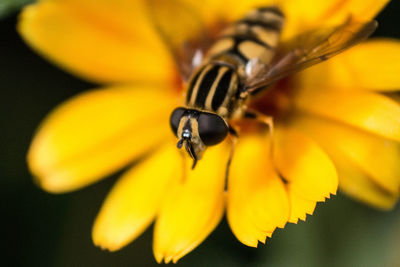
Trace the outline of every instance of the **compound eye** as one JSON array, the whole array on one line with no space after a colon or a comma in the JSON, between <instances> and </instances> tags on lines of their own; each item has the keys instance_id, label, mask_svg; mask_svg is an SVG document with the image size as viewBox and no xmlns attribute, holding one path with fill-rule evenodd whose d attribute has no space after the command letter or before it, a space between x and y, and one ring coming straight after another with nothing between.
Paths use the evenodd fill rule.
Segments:
<instances>
[{"instance_id":1,"label":"compound eye","mask_svg":"<svg viewBox=\"0 0 400 267\"><path fill-rule=\"evenodd\" d=\"M186 110L187 109L181 108L176 108L172 113L170 117L170 124L171 128L176 136L177 136L177 133L180 121Z\"/></svg>"},{"instance_id":2,"label":"compound eye","mask_svg":"<svg viewBox=\"0 0 400 267\"><path fill-rule=\"evenodd\" d=\"M228 126L224 120L224 119L217 115L212 113L200 113L198 120L198 128L200 137L202 141L206 146L210 146L215 145L223 141L226 137L228 133Z\"/></svg>"}]
</instances>

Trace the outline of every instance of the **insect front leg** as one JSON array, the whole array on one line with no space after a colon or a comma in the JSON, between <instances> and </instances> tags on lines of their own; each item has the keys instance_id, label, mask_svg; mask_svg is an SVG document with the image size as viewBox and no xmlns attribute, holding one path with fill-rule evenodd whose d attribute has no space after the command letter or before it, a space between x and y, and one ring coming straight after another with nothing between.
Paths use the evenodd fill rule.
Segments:
<instances>
[{"instance_id":1,"label":"insect front leg","mask_svg":"<svg viewBox=\"0 0 400 267\"><path fill-rule=\"evenodd\" d=\"M274 129L274 125L273 118L272 116L268 116L261 113L253 110L248 109L244 111L244 118L255 120L260 123L265 125L268 126L268 130L270 135L271 142L270 149L270 156L272 159L273 153L273 149Z\"/></svg>"},{"instance_id":2,"label":"insect front leg","mask_svg":"<svg viewBox=\"0 0 400 267\"><path fill-rule=\"evenodd\" d=\"M229 157L226 165L225 182L224 186L224 190L227 191L228 187L228 181L230 166L233 158L235 147L237 143L239 137L237 132L230 124L229 127L229 134L231 142L231 148Z\"/></svg>"}]
</instances>

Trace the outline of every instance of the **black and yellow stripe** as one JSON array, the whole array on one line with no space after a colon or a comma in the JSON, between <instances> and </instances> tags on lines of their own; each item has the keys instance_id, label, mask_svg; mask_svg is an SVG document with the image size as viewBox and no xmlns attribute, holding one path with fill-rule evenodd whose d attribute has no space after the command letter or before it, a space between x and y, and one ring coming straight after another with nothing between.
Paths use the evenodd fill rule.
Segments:
<instances>
[{"instance_id":1,"label":"black and yellow stripe","mask_svg":"<svg viewBox=\"0 0 400 267\"><path fill-rule=\"evenodd\" d=\"M233 107L231 107L232 101L237 94L239 78L234 69L228 65L218 64L208 64L197 72L193 77L189 84L189 89L187 94L186 105L191 108L196 108L196 109L212 111L226 116Z\"/></svg>"},{"instance_id":2,"label":"black and yellow stripe","mask_svg":"<svg viewBox=\"0 0 400 267\"><path fill-rule=\"evenodd\" d=\"M205 64L194 73L189 83L186 101L187 106L190 108L214 112L223 117L230 117L235 110L239 106L238 99L238 91L246 78L244 70L248 62L255 59L266 65L270 64L279 40L280 34L284 21L284 17L281 11L275 7L258 8L251 11L243 18L224 31L221 36L209 50L206 59Z\"/></svg>"},{"instance_id":3,"label":"black and yellow stripe","mask_svg":"<svg viewBox=\"0 0 400 267\"><path fill-rule=\"evenodd\" d=\"M224 32L217 42L211 47L207 56L210 59L231 58L235 64L246 64L248 61L256 58L265 64L269 64L277 46L284 21L284 17L281 11L275 7L267 7L250 11L246 16L224 31Z\"/></svg>"}]
</instances>

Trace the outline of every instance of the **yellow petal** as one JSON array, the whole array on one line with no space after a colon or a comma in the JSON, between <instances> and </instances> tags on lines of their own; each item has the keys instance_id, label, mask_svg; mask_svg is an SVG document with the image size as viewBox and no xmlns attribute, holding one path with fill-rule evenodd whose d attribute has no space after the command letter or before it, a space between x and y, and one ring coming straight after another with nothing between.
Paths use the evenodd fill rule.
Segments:
<instances>
[{"instance_id":1,"label":"yellow petal","mask_svg":"<svg viewBox=\"0 0 400 267\"><path fill-rule=\"evenodd\" d=\"M118 180L106 199L95 221L92 234L94 243L104 249L108 249L112 251L118 250L133 240L147 228L154 218L159 209L164 195L173 179L181 176L181 159L179 154L175 145L168 143L151 156L128 171Z\"/></svg>"},{"instance_id":2,"label":"yellow petal","mask_svg":"<svg viewBox=\"0 0 400 267\"><path fill-rule=\"evenodd\" d=\"M284 30L284 38L287 38L304 31L314 28L320 28L324 25L333 25L341 23L351 15L357 20L364 21L372 20L385 6L390 0L328 0L324 1L314 0L284 0L281 4L287 19L286 27Z\"/></svg>"},{"instance_id":3,"label":"yellow petal","mask_svg":"<svg viewBox=\"0 0 400 267\"><path fill-rule=\"evenodd\" d=\"M168 123L168 117L175 104L175 99L168 88L161 88L150 86L142 86L138 88L127 86L116 86L111 88L91 91L80 95L66 102L54 110L43 122L32 142L28 155L28 162L31 170L45 190L56 193L73 190L91 183L117 170L144 153L157 146L163 140L171 134Z\"/></svg>"},{"instance_id":4,"label":"yellow petal","mask_svg":"<svg viewBox=\"0 0 400 267\"><path fill-rule=\"evenodd\" d=\"M346 167L345 170L350 168L358 170L361 174L357 176L368 177L378 187L397 196L400 191L400 166L399 162L400 156L400 148L398 143L360 131L356 129L339 125L325 120L306 118L304 117L295 123L303 129L323 147L336 164L338 160L347 162L350 167ZM339 176L339 184L343 178ZM345 171L350 173L355 171Z\"/></svg>"},{"instance_id":5,"label":"yellow petal","mask_svg":"<svg viewBox=\"0 0 400 267\"><path fill-rule=\"evenodd\" d=\"M381 136L393 140L400 141L400 105L388 97L371 92L359 91L335 91L323 90L326 88L314 88L308 89L304 88L297 94L294 100L298 109L321 116L342 122L359 128Z\"/></svg>"},{"instance_id":6,"label":"yellow petal","mask_svg":"<svg viewBox=\"0 0 400 267\"><path fill-rule=\"evenodd\" d=\"M293 187L289 187L288 189L288 193L290 204L290 216L288 221L292 223L297 223L299 219L303 220L304 221L306 220L306 216L307 214L312 215L316 206L316 201L304 199L304 198L299 196L295 191L294 193Z\"/></svg>"},{"instance_id":7,"label":"yellow petal","mask_svg":"<svg viewBox=\"0 0 400 267\"><path fill-rule=\"evenodd\" d=\"M208 41L205 35L205 31L207 27L207 23L202 13L205 8L205 4L198 1L172 0L165 1L163 0L148 0L147 3L150 18L154 24L154 26L159 32L163 39L173 51L180 58L186 59L192 55L185 55L186 49L191 45L191 42L201 42L204 40Z\"/></svg>"},{"instance_id":8,"label":"yellow petal","mask_svg":"<svg viewBox=\"0 0 400 267\"><path fill-rule=\"evenodd\" d=\"M307 200L318 201L323 201L332 194L335 194L338 186L338 180L335 168L332 162L322 149L314 142L300 132L292 128L284 127L277 127L275 137L275 145L274 149L275 153L274 161L280 173L288 182L288 187L299 196Z\"/></svg>"},{"instance_id":9,"label":"yellow petal","mask_svg":"<svg viewBox=\"0 0 400 267\"><path fill-rule=\"evenodd\" d=\"M395 205L399 197L398 193L395 194L388 191L379 186L367 175L361 170L344 159L338 158L334 158L335 162L340 179L340 186L341 191L358 200L379 209L388 210L392 209Z\"/></svg>"},{"instance_id":10,"label":"yellow petal","mask_svg":"<svg viewBox=\"0 0 400 267\"><path fill-rule=\"evenodd\" d=\"M150 17L163 39L174 54L181 66L183 71L187 72L188 67L190 67L192 58L199 50L194 48L200 48L200 51L206 52L206 48L210 45L224 27L243 17L246 12L253 8L262 6L271 5L276 0L255 0L243 1L231 0L221 1L205 0L201 1L191 0L148 0L149 13ZM230 7L228 10L226 6Z\"/></svg>"},{"instance_id":11,"label":"yellow petal","mask_svg":"<svg viewBox=\"0 0 400 267\"><path fill-rule=\"evenodd\" d=\"M244 1L232 0L220 1L206 0L204 6L204 10L205 16L209 16L209 17L213 16L217 19L222 19L228 21L234 21L239 19L243 17L246 13L252 9L262 7L275 6L280 4L281 0L248 0ZM213 11L214 14L210 14L210 10ZM198 0L194 2L199 2ZM194 1L190 0L188 1Z\"/></svg>"},{"instance_id":12,"label":"yellow petal","mask_svg":"<svg viewBox=\"0 0 400 267\"><path fill-rule=\"evenodd\" d=\"M153 248L156 260L160 263L163 259L167 263L171 261L175 262L188 253L201 243L217 225L223 214L225 202L224 193L224 188L225 174L228 152L223 144L208 149L201 160L198 163L194 170L190 168L192 163L190 159L186 158L187 162L185 172L187 177L174 184L169 190L156 222L154 232L154 246Z\"/></svg>"},{"instance_id":13,"label":"yellow petal","mask_svg":"<svg viewBox=\"0 0 400 267\"><path fill-rule=\"evenodd\" d=\"M222 1L206 0L201 1L191 0L174 0L172 4L181 6L182 10L186 9L186 11L197 17L193 18L196 19L201 18L201 20L210 26L216 22L231 22L239 19L252 9L260 7L265 7L279 4L280 0L249 0L245 1L231 0ZM153 2L158 4L162 4L162 0L152 0ZM178 16L177 21L179 21L183 18L179 17ZM194 26L189 24L188 26ZM170 7L173 9L175 7Z\"/></svg>"},{"instance_id":14,"label":"yellow petal","mask_svg":"<svg viewBox=\"0 0 400 267\"><path fill-rule=\"evenodd\" d=\"M397 103L400 104L400 92L396 92L392 93L388 93L385 95L389 97Z\"/></svg>"},{"instance_id":15,"label":"yellow petal","mask_svg":"<svg viewBox=\"0 0 400 267\"><path fill-rule=\"evenodd\" d=\"M235 0L219 1L207 0L203 1L187 0L175 0L174 5L182 5L188 12L192 12L192 17L197 19L199 18L209 26L213 25L215 27L215 22L231 22L240 19L245 13L254 8L272 6L279 6L283 11L287 20L286 26L284 29L284 36L289 37L311 28L318 28L323 24L337 24L343 22L351 14L360 20L366 21L371 19L376 16L379 12L390 0L352 0L348 1L336 0L319 1L317 0L255 0L241 1ZM198 28L192 23L187 23L188 27L194 29ZM190 30L186 33L190 36Z\"/></svg>"},{"instance_id":16,"label":"yellow petal","mask_svg":"<svg viewBox=\"0 0 400 267\"><path fill-rule=\"evenodd\" d=\"M395 91L400 90L400 42L393 39L375 39L361 44L338 56L333 59L299 73L297 82L303 87L342 89L348 89L352 90L356 88L378 91Z\"/></svg>"},{"instance_id":17,"label":"yellow petal","mask_svg":"<svg viewBox=\"0 0 400 267\"><path fill-rule=\"evenodd\" d=\"M130 1L120 0L116 1L72 0L62 1L42 1L26 7L22 12L18 26L19 31L23 37L34 49L60 66L84 78L99 82L153 81L170 79L174 78L174 65L165 47L149 22L144 9L142 1Z\"/></svg>"},{"instance_id":18,"label":"yellow petal","mask_svg":"<svg viewBox=\"0 0 400 267\"><path fill-rule=\"evenodd\" d=\"M241 137L235 150L235 154L231 165L228 187L228 201L227 216L230 227L237 238L244 244L249 246L256 247L259 241L264 243L266 238L272 235L273 231L278 227L283 228L289 217L289 202L286 190L283 182L275 171L270 158L269 141L267 137L251 136Z\"/></svg>"}]
</instances>

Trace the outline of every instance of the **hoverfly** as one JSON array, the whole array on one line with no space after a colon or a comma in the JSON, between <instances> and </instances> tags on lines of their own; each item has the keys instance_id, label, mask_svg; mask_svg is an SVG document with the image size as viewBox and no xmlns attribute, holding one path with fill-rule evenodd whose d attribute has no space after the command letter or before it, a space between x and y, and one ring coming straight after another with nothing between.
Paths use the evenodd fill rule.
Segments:
<instances>
[{"instance_id":1,"label":"hoverfly","mask_svg":"<svg viewBox=\"0 0 400 267\"><path fill-rule=\"evenodd\" d=\"M184 104L173 111L170 118L170 124L173 132L178 139L177 145L179 149L184 146L187 152L193 160L192 169L202 156L207 147L221 143L229 134L236 139L237 135L230 121L242 118L248 118L257 120L267 125L272 136L273 130L273 118L258 113L249 109L248 105L254 95L269 88L272 84L289 75L326 60L364 40L373 33L377 26L377 21L361 22L354 21L351 17L342 24L326 29L319 29L306 32L286 42L280 42L280 36L284 25L285 17L281 10L275 6L261 7L250 11L242 18L219 32L215 39L204 33L203 39L192 42L188 40L173 40L172 35L179 35L171 31L181 29L180 25L175 25L175 30L167 27L172 23L168 20L179 21L179 16L189 16L188 20L196 20L196 15L188 15L188 10L177 1L167 2L171 5L177 5L172 13L180 13L177 19L156 13L157 8L154 9L153 17L157 28L174 54L180 68L181 76L187 81L186 100ZM153 0L153 5L160 5L162 1ZM205 57L201 57L204 51ZM202 33L199 25L198 30Z\"/></svg>"}]
</instances>

